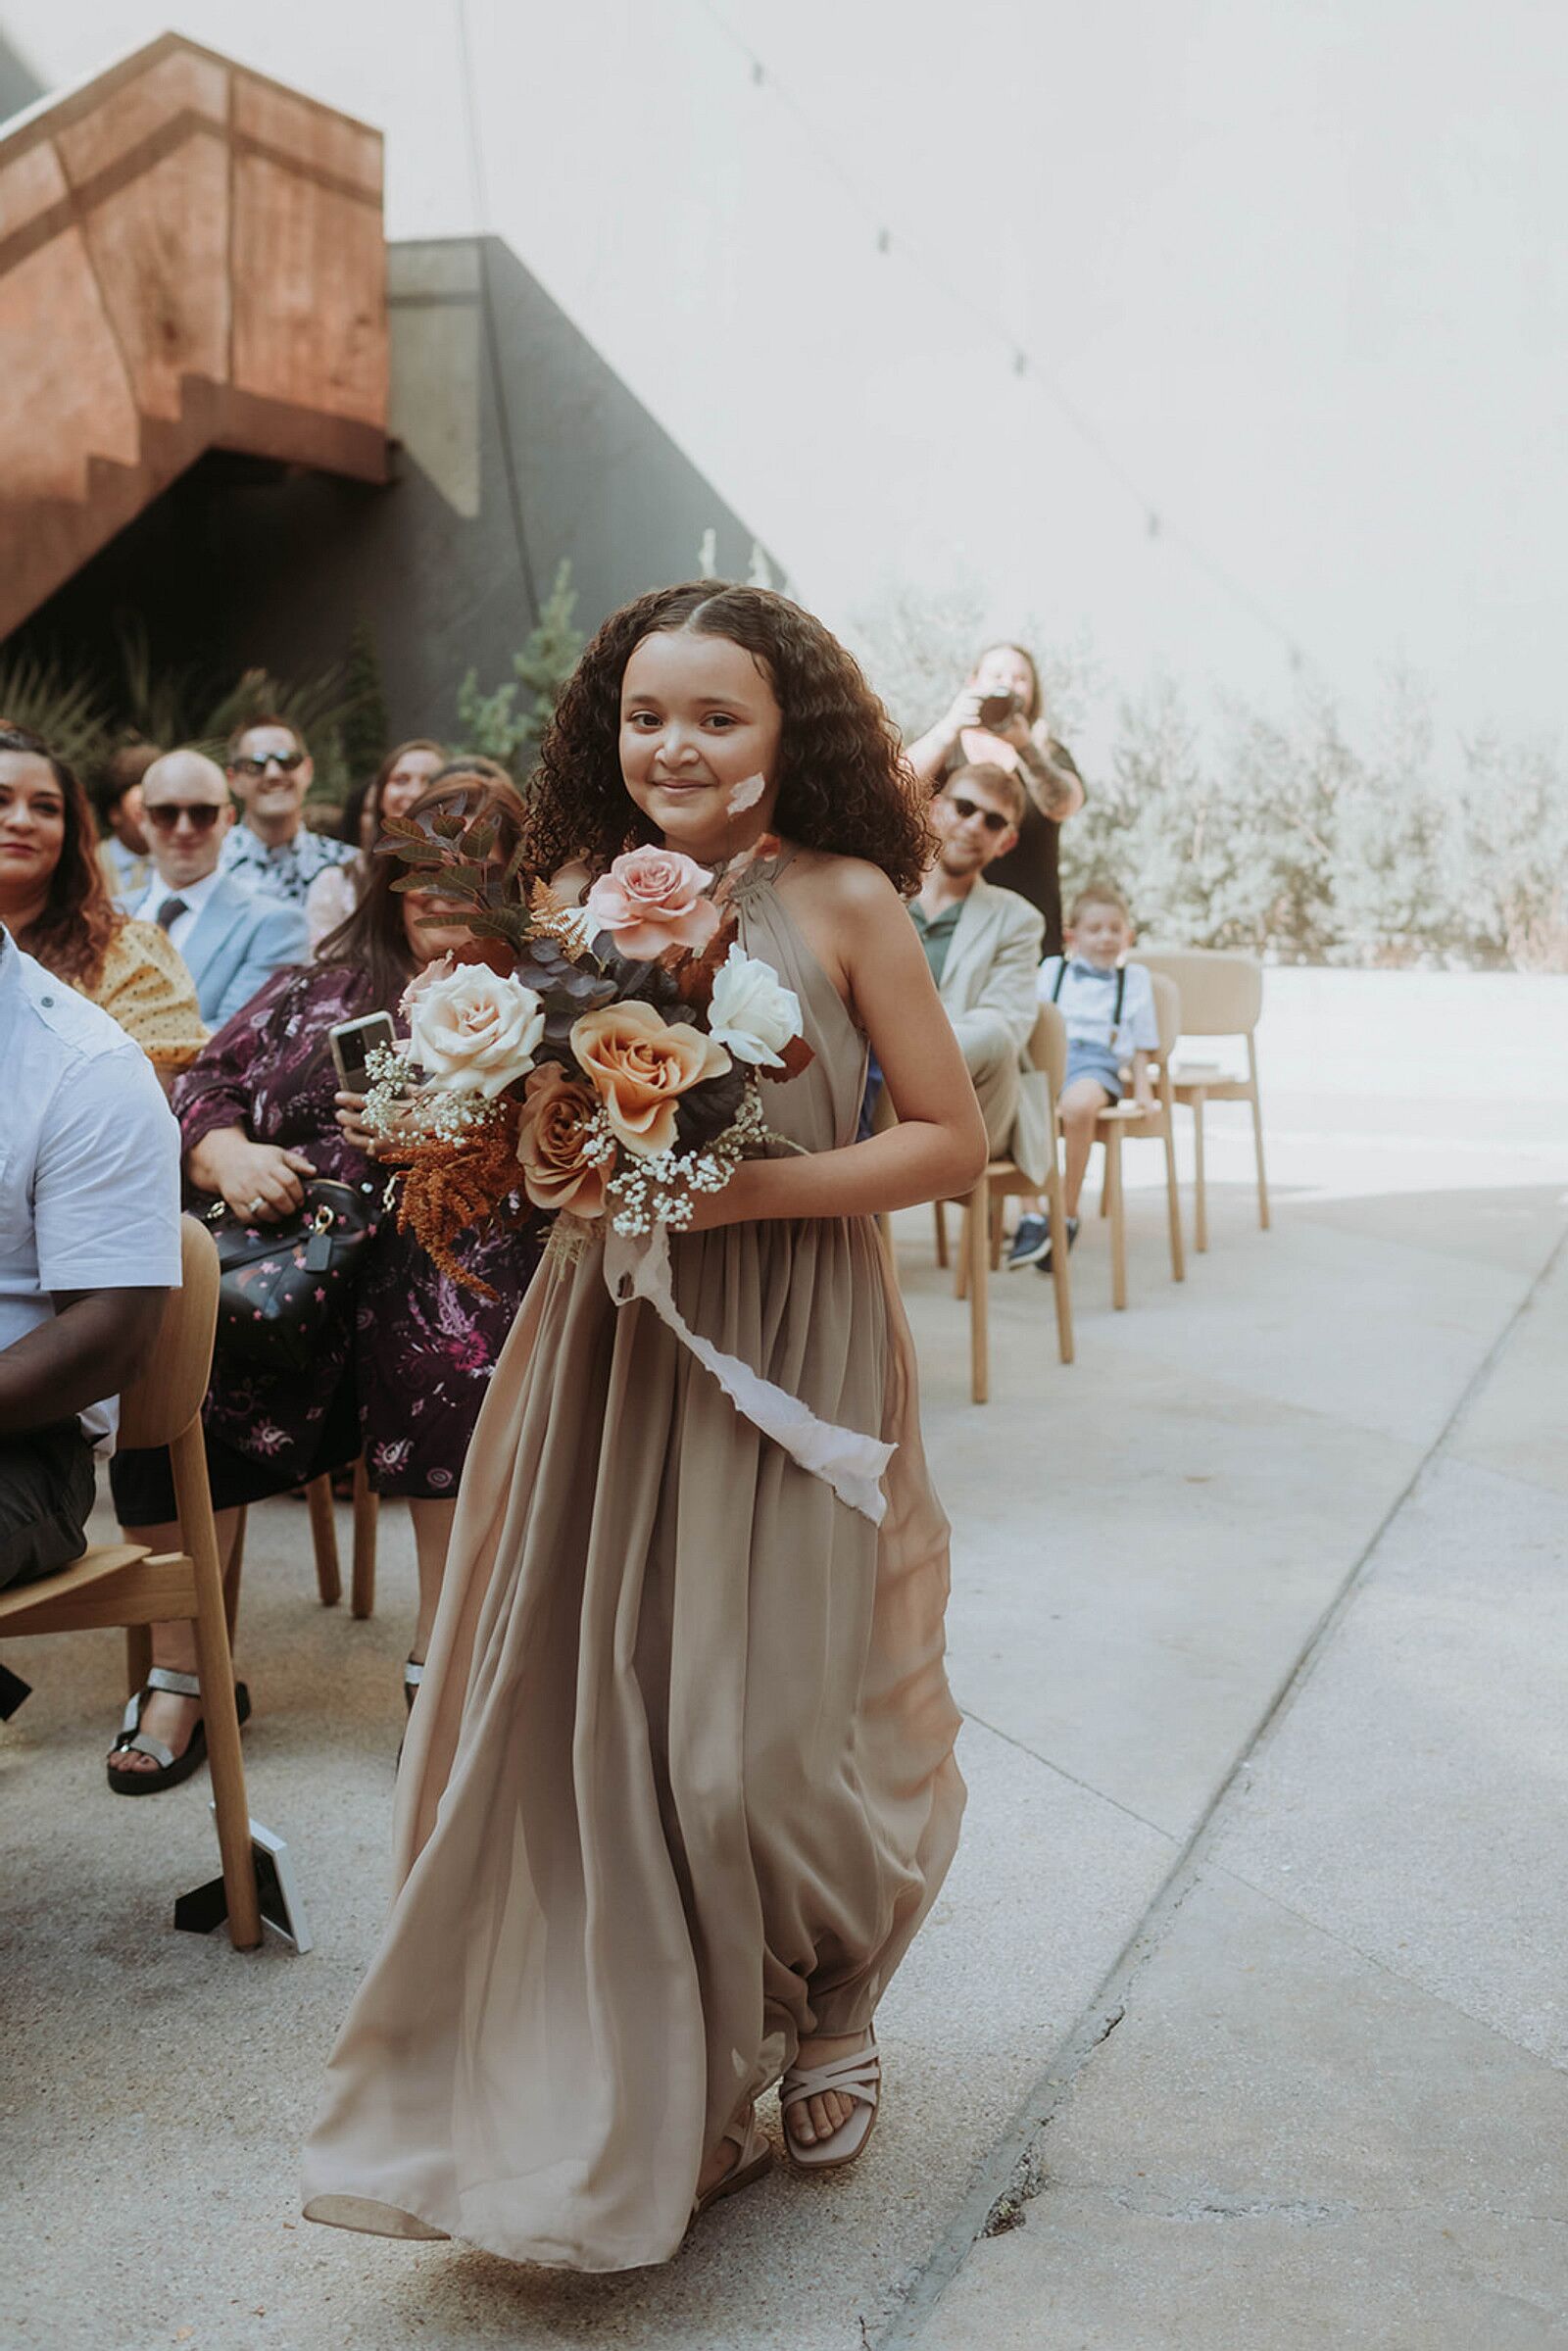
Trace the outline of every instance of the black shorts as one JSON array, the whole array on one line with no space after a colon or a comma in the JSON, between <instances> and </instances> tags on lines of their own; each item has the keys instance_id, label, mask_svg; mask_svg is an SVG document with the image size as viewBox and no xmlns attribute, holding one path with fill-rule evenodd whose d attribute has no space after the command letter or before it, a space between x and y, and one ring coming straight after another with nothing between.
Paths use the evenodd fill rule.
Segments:
<instances>
[{"instance_id":1,"label":"black shorts","mask_svg":"<svg viewBox=\"0 0 1568 2351\"><path fill-rule=\"evenodd\" d=\"M291 1490L317 1475L345 1467L359 1457L362 1442L355 1386L351 1371L339 1381L322 1423L315 1452L307 1469L282 1476L264 1460L245 1455L205 1430L207 1464L214 1511L241 1507ZM156 1447L117 1451L109 1467L117 1518L125 1529L166 1525L178 1518L168 1448Z\"/></svg>"},{"instance_id":2,"label":"black shorts","mask_svg":"<svg viewBox=\"0 0 1568 2351\"><path fill-rule=\"evenodd\" d=\"M0 1591L51 1575L81 1556L87 1546L85 1527L95 1496L94 1452L74 1419L0 1441Z\"/></svg>"}]
</instances>

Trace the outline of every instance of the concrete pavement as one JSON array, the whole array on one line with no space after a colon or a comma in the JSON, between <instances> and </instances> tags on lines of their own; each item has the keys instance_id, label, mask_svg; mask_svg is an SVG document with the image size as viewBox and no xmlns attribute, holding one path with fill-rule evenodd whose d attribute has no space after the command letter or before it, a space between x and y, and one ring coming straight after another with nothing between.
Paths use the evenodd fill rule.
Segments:
<instances>
[{"instance_id":1,"label":"concrete pavement","mask_svg":"<svg viewBox=\"0 0 1568 2351\"><path fill-rule=\"evenodd\" d=\"M1568 1125L1498 1082L1496 997L1472 1021L1427 982L1352 1019L1346 974L1279 974L1264 1048L1277 1190L1276 1230L1256 1232L1244 1147L1217 1122L1213 1247L1178 1291L1163 1270L1160 1199L1134 1181L1131 1312L1111 1315L1099 1231L1074 1254L1080 1362L1055 1365L1047 1286L1028 1274L995 1282L993 1405L966 1402L966 1319L931 1262L928 1216L900 1219L901 1265L923 1359L928 1442L956 1532L952 1656L972 1803L960 1859L882 2015L889 2104L863 2165L833 2183L774 2177L712 2215L669 2269L605 2280L523 2271L459 2249L357 2240L298 2223L294 2175L324 2054L378 1927L413 1563L401 1513L385 1514L380 1608L368 1626L316 1607L302 1508L282 1501L253 1515L241 1661L258 1705L245 1741L253 1812L289 1837L310 1898L318 1949L248 1956L169 1931L172 1896L216 1867L204 1781L136 1806L107 1795L100 1758L121 1699L115 1637L14 1645L7 1655L38 1692L0 1737L0 2048L10 2108L0 2155L9 2278L1 2338L43 2351L567 2343L926 2351L1369 2343L1395 2350L1566 2342L1561 1972L1562 1374L1568 1355L1568 1272L1542 1277L1563 1233ZM1419 1121L1387 1073L1397 1052L1445 1075ZM1327 1019L1341 1040L1331 1088L1314 1039Z\"/></svg>"}]
</instances>

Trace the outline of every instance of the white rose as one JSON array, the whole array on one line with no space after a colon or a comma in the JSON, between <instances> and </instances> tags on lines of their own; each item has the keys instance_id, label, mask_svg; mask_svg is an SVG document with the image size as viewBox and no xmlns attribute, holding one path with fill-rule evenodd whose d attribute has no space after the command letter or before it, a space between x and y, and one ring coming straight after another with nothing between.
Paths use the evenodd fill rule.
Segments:
<instances>
[{"instance_id":1,"label":"white rose","mask_svg":"<svg viewBox=\"0 0 1568 2351\"><path fill-rule=\"evenodd\" d=\"M423 1070L428 1083L437 1090L476 1093L491 1100L530 1069L546 1023L541 997L510 975L498 975L482 964L466 964L432 979L417 991L409 1006L410 1028L408 1053Z\"/></svg>"},{"instance_id":2,"label":"white rose","mask_svg":"<svg viewBox=\"0 0 1568 2351\"><path fill-rule=\"evenodd\" d=\"M781 984L771 966L746 955L738 945L731 945L725 961L714 978L709 1015L709 1033L740 1061L775 1068L783 1066L779 1050L803 1033L799 998Z\"/></svg>"}]
</instances>

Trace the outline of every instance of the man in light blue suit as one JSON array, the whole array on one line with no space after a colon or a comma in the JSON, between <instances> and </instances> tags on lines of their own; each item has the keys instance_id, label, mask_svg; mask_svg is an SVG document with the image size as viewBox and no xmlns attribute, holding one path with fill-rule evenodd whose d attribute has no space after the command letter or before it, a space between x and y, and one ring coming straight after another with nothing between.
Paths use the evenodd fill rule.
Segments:
<instances>
[{"instance_id":1,"label":"man in light blue suit","mask_svg":"<svg viewBox=\"0 0 1568 2351\"><path fill-rule=\"evenodd\" d=\"M277 966L307 959L307 925L303 908L262 895L218 868L220 849L234 815L226 779L215 761L192 750L166 753L148 768L142 782L143 819L157 875L145 894L123 910L164 928L195 979L202 1016L210 1029L218 1029L249 1001Z\"/></svg>"}]
</instances>

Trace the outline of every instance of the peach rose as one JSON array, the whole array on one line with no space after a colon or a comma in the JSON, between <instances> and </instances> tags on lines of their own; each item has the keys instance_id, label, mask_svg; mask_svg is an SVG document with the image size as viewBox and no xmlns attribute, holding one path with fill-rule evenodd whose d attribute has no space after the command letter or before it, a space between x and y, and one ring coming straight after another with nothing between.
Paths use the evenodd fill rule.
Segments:
<instances>
[{"instance_id":1,"label":"peach rose","mask_svg":"<svg viewBox=\"0 0 1568 2351\"><path fill-rule=\"evenodd\" d=\"M648 1157L669 1149L675 1142L678 1099L705 1080L726 1073L732 1065L727 1052L687 1022L666 1022L655 1007L636 1000L592 1010L573 1023L569 1045L603 1103L615 1138L631 1152Z\"/></svg>"},{"instance_id":2,"label":"peach rose","mask_svg":"<svg viewBox=\"0 0 1568 2351\"><path fill-rule=\"evenodd\" d=\"M566 1210L587 1220L604 1213L606 1171L583 1158L584 1126L597 1105L593 1088L570 1079L557 1062L538 1065L526 1078L516 1148L528 1199L545 1210Z\"/></svg>"},{"instance_id":3,"label":"peach rose","mask_svg":"<svg viewBox=\"0 0 1568 2351\"><path fill-rule=\"evenodd\" d=\"M591 887L583 904L596 931L609 930L619 954L634 960L653 960L671 946L699 952L712 939L720 919L717 907L703 895L713 876L683 853L647 846L615 857L608 873Z\"/></svg>"}]
</instances>

